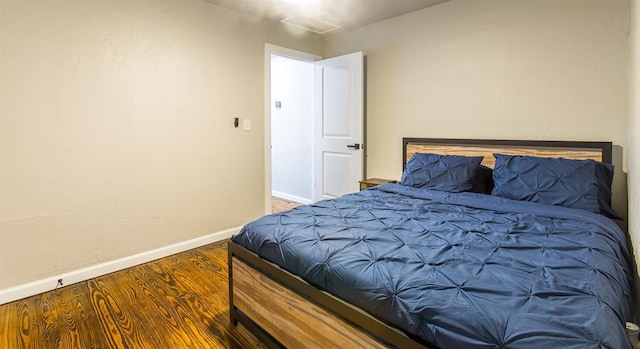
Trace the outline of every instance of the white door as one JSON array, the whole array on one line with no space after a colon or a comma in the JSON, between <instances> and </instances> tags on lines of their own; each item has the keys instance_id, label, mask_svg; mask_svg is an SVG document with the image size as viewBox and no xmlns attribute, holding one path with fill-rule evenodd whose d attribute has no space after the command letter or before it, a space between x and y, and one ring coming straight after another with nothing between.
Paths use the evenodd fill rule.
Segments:
<instances>
[{"instance_id":1,"label":"white door","mask_svg":"<svg viewBox=\"0 0 640 349\"><path fill-rule=\"evenodd\" d=\"M314 176L315 180L314 189L314 201L332 198L359 190L359 180L363 179L363 118L364 68L362 51L316 62L316 108L314 126Z\"/></svg>"}]
</instances>

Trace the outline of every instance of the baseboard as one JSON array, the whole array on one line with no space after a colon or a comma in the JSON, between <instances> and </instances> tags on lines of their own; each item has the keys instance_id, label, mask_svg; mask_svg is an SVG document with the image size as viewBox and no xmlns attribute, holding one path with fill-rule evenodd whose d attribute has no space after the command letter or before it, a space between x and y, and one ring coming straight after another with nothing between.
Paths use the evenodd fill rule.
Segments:
<instances>
[{"instance_id":1,"label":"baseboard","mask_svg":"<svg viewBox=\"0 0 640 349\"><path fill-rule=\"evenodd\" d=\"M279 198L307 205L312 203L312 201L313 200L304 198L289 194L284 193L277 191L272 191L272 195Z\"/></svg>"},{"instance_id":2,"label":"baseboard","mask_svg":"<svg viewBox=\"0 0 640 349\"><path fill-rule=\"evenodd\" d=\"M35 295L56 289L58 279L63 279L63 284L68 285L80 282L151 261L229 238L241 229L237 227L171 245L134 255L115 260L102 263L54 276L9 288L0 291L0 304L4 304L17 300Z\"/></svg>"}]
</instances>

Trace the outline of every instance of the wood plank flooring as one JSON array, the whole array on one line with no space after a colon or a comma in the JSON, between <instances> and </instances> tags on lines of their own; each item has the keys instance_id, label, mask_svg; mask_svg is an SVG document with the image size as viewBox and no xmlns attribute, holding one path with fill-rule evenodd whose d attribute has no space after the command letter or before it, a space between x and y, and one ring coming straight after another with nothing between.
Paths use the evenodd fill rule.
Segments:
<instances>
[{"instance_id":1,"label":"wood plank flooring","mask_svg":"<svg viewBox=\"0 0 640 349\"><path fill-rule=\"evenodd\" d=\"M232 327L229 322L227 241L223 241L205 246L49 292L0 306L0 348L14 349L25 348L182 348L259 348L264 347L242 326Z\"/></svg>"},{"instance_id":2,"label":"wood plank flooring","mask_svg":"<svg viewBox=\"0 0 640 349\"><path fill-rule=\"evenodd\" d=\"M0 306L0 349L81 348L260 348L265 347L242 326L232 327L229 322L227 241L222 241L127 269ZM287 210L301 204L281 199L273 198L273 213Z\"/></svg>"},{"instance_id":3,"label":"wood plank flooring","mask_svg":"<svg viewBox=\"0 0 640 349\"><path fill-rule=\"evenodd\" d=\"M300 203L291 201L283 199L276 197L272 197L272 211L275 213L289 210L298 206L303 205Z\"/></svg>"}]
</instances>

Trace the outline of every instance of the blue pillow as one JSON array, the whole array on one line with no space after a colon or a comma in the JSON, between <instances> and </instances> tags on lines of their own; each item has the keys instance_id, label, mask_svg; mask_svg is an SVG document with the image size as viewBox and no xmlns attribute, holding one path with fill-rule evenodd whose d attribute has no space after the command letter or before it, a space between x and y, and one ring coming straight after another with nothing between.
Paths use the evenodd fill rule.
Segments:
<instances>
[{"instance_id":1,"label":"blue pillow","mask_svg":"<svg viewBox=\"0 0 640 349\"><path fill-rule=\"evenodd\" d=\"M427 153L415 153L406 165L401 180L402 185L410 186L419 188L432 189L450 192L460 192L472 190L472 181L483 158L482 156L476 156L472 157L451 155L442 155Z\"/></svg>"},{"instance_id":2,"label":"blue pillow","mask_svg":"<svg viewBox=\"0 0 640 349\"><path fill-rule=\"evenodd\" d=\"M600 213L610 218L622 220L622 219L611 207L611 189L614 173L614 166L606 163L596 162L596 171L595 173L597 178L598 192L598 201Z\"/></svg>"},{"instance_id":3,"label":"blue pillow","mask_svg":"<svg viewBox=\"0 0 640 349\"><path fill-rule=\"evenodd\" d=\"M545 158L525 156L517 156L494 154L496 161L493 173L494 188L491 194L511 199L530 201L585 210L600 214L598 188L598 179L596 175L596 162L592 160L572 160L561 158Z\"/></svg>"}]
</instances>

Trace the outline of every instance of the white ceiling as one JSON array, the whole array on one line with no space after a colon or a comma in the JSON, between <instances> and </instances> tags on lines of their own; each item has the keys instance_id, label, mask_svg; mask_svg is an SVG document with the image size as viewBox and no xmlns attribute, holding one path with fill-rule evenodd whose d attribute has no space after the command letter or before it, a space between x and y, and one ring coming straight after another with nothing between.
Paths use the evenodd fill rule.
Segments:
<instances>
[{"instance_id":1,"label":"white ceiling","mask_svg":"<svg viewBox=\"0 0 640 349\"><path fill-rule=\"evenodd\" d=\"M441 3L449 0L203 0L211 3L245 13L276 21L295 15L304 15L313 17L339 25L344 30L348 30L401 15Z\"/></svg>"}]
</instances>

